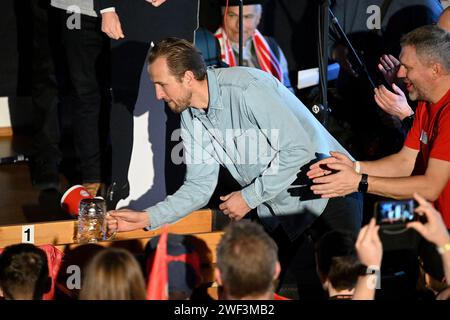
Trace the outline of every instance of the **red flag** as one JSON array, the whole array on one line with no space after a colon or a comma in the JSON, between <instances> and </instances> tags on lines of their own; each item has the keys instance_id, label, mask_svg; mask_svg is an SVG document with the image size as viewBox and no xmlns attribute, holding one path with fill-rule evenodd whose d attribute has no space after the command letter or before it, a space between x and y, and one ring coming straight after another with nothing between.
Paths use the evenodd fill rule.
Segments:
<instances>
[{"instance_id":1,"label":"red flag","mask_svg":"<svg viewBox=\"0 0 450 320\"><path fill-rule=\"evenodd\" d=\"M163 231L158 242L156 251L151 269L151 273L148 281L147 288L147 292L146 296L147 300L168 300L168 272L167 249L168 227L167 224L163 226Z\"/></svg>"},{"instance_id":2,"label":"red flag","mask_svg":"<svg viewBox=\"0 0 450 320\"><path fill-rule=\"evenodd\" d=\"M281 296L275 293L274 294L274 300L291 300L291 299Z\"/></svg>"},{"instance_id":3,"label":"red flag","mask_svg":"<svg viewBox=\"0 0 450 320\"><path fill-rule=\"evenodd\" d=\"M52 245L43 245L38 247L46 252L48 260L49 275L52 282L50 291L43 296L43 300L53 300L55 292L55 285L61 264L64 254L58 249Z\"/></svg>"}]
</instances>

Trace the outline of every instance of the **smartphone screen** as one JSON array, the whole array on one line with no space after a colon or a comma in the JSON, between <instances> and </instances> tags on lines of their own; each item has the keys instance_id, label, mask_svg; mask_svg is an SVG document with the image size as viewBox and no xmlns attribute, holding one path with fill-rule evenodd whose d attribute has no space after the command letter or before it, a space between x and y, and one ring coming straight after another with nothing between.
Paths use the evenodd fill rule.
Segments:
<instances>
[{"instance_id":1,"label":"smartphone screen","mask_svg":"<svg viewBox=\"0 0 450 320\"><path fill-rule=\"evenodd\" d=\"M409 200L402 200L380 201L375 204L375 213L377 224L384 225L405 224L412 221L416 221L416 215L414 211L415 205L414 200L413 199Z\"/></svg>"}]
</instances>

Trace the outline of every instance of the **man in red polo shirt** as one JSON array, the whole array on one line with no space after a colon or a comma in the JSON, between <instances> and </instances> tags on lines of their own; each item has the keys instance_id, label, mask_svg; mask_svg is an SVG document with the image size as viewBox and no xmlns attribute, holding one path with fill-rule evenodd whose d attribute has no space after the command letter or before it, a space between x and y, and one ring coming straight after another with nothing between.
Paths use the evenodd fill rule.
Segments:
<instances>
[{"instance_id":1,"label":"man in red polo shirt","mask_svg":"<svg viewBox=\"0 0 450 320\"><path fill-rule=\"evenodd\" d=\"M434 25L429 25L418 28L404 36L401 41L402 49L400 57L401 65L397 75L405 82L411 100L419 100L415 119L402 149L397 153L375 161L354 162L341 153L331 152L332 157L320 161L313 165L307 175L315 183L311 188L314 193L327 198L343 196L358 191L399 199L412 198L415 191L433 202L437 210L441 212L447 228L450 229L450 84L450 33ZM436 250L424 250L420 249L422 258L426 256L431 268L440 265ZM433 274L439 279L442 275L442 271Z\"/></svg>"},{"instance_id":2,"label":"man in red polo shirt","mask_svg":"<svg viewBox=\"0 0 450 320\"><path fill-rule=\"evenodd\" d=\"M341 153L331 152L332 157L323 160L311 166L308 176L315 183L311 188L314 193L328 198L342 196L358 191L399 199L412 198L414 191L422 194L427 200L432 201L443 216L447 227L450 228L450 145L450 33L434 25L427 25L414 30L402 38L401 66L397 76L404 80L411 100L420 100L417 110L417 116L402 149L397 153L375 161L352 161ZM332 170L338 170L332 174Z\"/></svg>"}]
</instances>

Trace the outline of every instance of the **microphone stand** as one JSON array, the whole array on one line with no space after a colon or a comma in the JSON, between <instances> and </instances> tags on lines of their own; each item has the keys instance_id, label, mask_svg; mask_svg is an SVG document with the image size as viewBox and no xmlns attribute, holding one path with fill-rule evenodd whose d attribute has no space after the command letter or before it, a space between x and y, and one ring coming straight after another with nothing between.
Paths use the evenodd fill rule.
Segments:
<instances>
[{"instance_id":1,"label":"microphone stand","mask_svg":"<svg viewBox=\"0 0 450 320\"><path fill-rule=\"evenodd\" d=\"M351 53L355 58L358 67L366 76L373 89L377 87L376 86L370 75L366 66L359 56L346 34L340 25L338 20L330 8L330 0L319 0L318 16L318 35L319 39L317 47L318 55L320 94L320 101L321 103L312 107L312 111L321 123L326 127L331 110L328 105L328 59L329 55L328 48L328 34L330 27L330 16L331 18L331 22L340 38L349 49Z\"/></svg>"},{"instance_id":2,"label":"microphone stand","mask_svg":"<svg viewBox=\"0 0 450 320\"><path fill-rule=\"evenodd\" d=\"M330 8L328 8L329 13L332 19L331 20L332 23L339 35L341 39L344 43L350 50L351 54L352 53L356 60L356 62L360 70L364 71L363 72L366 76L372 87L372 89L376 89L376 86L370 75L366 66L359 56L355 49L348 38L346 34L339 23L338 19L337 19Z\"/></svg>"},{"instance_id":3,"label":"microphone stand","mask_svg":"<svg viewBox=\"0 0 450 320\"><path fill-rule=\"evenodd\" d=\"M243 65L243 0L239 0L239 50L238 65L241 66Z\"/></svg>"},{"instance_id":4,"label":"microphone stand","mask_svg":"<svg viewBox=\"0 0 450 320\"><path fill-rule=\"evenodd\" d=\"M319 5L319 40L317 44L317 49L319 57L319 77L320 97L321 105L317 105L313 107L312 111L317 115L322 114L320 121L325 128L328 123L328 116L331 111L328 105L328 39L329 19L328 12L330 4L328 0L324 0Z\"/></svg>"},{"instance_id":5,"label":"microphone stand","mask_svg":"<svg viewBox=\"0 0 450 320\"><path fill-rule=\"evenodd\" d=\"M317 47L318 56L320 95L320 104L312 106L312 111L325 128L327 126L329 114L331 110L328 105L328 42L329 20L328 9L329 11L329 0L321 0L318 9L318 35L319 39Z\"/></svg>"}]
</instances>

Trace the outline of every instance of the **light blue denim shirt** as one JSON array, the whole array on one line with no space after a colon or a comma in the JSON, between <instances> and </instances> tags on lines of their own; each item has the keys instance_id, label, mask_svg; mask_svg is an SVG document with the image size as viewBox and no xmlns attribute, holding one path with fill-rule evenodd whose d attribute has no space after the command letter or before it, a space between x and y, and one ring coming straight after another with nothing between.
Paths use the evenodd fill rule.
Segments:
<instances>
[{"instance_id":1,"label":"light blue denim shirt","mask_svg":"<svg viewBox=\"0 0 450 320\"><path fill-rule=\"evenodd\" d=\"M254 68L236 67L220 69L208 69L207 74L209 97L209 104L206 110L189 108L181 114L181 133L187 170L184 183L174 195L169 196L163 201L147 209L150 216L151 229L155 229L166 223L172 223L207 204L217 184L219 166L223 164L242 187L242 195L249 207L256 208L260 219L269 230L281 225L291 239L295 239L323 212L328 200L315 197L309 189L311 182L305 175L311 162L329 155L329 151L337 150L351 156L327 131L298 99L272 75Z\"/></svg>"}]
</instances>

